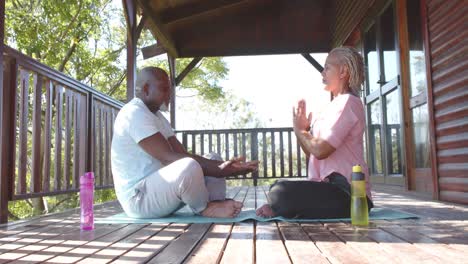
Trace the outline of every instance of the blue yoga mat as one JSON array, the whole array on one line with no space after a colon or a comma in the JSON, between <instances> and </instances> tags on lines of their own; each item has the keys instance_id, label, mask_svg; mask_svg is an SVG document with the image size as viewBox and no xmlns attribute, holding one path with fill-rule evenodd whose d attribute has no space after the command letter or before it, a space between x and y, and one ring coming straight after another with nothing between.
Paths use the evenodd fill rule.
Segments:
<instances>
[{"instance_id":1,"label":"blue yoga mat","mask_svg":"<svg viewBox=\"0 0 468 264\"><path fill-rule=\"evenodd\" d=\"M322 219L290 219L282 217L265 218L257 216L254 210L247 210L243 211L235 218L211 218L193 214L184 208L167 217L159 218L148 218L140 219L128 217L125 213L121 213L105 218L97 219L96 223L110 224L119 223L188 223L228 223L239 222L247 220L254 220L263 222L270 221L301 222L315 222L320 221L325 222L350 221L350 218ZM369 216L370 220L383 220L406 219L415 219L420 218L413 214L386 208L373 208L371 211Z\"/></svg>"}]
</instances>

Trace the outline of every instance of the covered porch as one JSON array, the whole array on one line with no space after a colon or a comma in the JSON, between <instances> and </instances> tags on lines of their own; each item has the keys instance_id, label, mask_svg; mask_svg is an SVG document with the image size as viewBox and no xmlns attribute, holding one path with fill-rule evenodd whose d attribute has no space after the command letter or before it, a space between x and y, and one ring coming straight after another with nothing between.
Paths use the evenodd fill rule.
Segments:
<instances>
[{"instance_id":1,"label":"covered porch","mask_svg":"<svg viewBox=\"0 0 468 264\"><path fill-rule=\"evenodd\" d=\"M450 1L420 0L416 10L409 0L317 1L139 1L123 0L128 25L127 54L127 98L133 98L136 72L136 42L143 27L148 27L159 43L143 50L146 57L167 53L173 89L204 56L222 56L296 53L308 60L316 70L322 69L309 53L324 52L343 44L355 46L362 51L368 68L379 67L378 73L368 71L363 97L367 110L366 152L373 180L376 205L398 209L420 215L419 220L375 221L368 228L356 229L346 222L306 224L265 223L248 222L223 225L211 224L98 225L94 232L79 232L77 210L42 217L28 221L0 226L0 262L78 262L99 261L195 263L250 262L304 263L313 260L325 263L373 262L394 263L423 262L448 262L463 263L468 241L467 226L468 181L467 91L466 36L466 1ZM86 171L95 171L97 190L113 188L110 166L110 147L114 118L123 104L83 84L4 45L4 1L0 5L0 83L1 87L0 222L8 222L8 202L78 192L78 177ZM215 150L227 158L240 154L261 161L259 172L235 178L251 180L254 187L231 188L231 196L244 201L247 208L255 208L266 201L265 187L256 185L261 179L298 178L307 176L307 163L296 142L291 128L261 128L253 129L177 131L178 137L191 152L201 154ZM412 50L422 51L424 61L423 90L412 90L412 70L409 57ZM410 20L416 14L421 21L419 47L412 47ZM121 210L117 202L95 206L98 217L106 217ZM385 77L385 53L391 50L396 60L394 76ZM194 58L186 69L175 69L175 60L182 57ZM392 124L387 114L393 108L400 118ZM176 124L175 99L171 104L171 123ZM393 39L385 39L388 28L384 27L386 21L390 21ZM388 102L390 97L399 102L397 106ZM421 131L427 131L427 137L419 137ZM426 119L418 120L419 110Z\"/></svg>"}]
</instances>

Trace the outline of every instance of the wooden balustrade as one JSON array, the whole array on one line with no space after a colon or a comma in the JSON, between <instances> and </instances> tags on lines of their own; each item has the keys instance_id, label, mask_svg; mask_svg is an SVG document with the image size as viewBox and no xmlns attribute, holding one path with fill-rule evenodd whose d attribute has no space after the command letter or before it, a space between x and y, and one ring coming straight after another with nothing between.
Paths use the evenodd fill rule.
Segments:
<instances>
[{"instance_id":1,"label":"wooden balustrade","mask_svg":"<svg viewBox=\"0 0 468 264\"><path fill-rule=\"evenodd\" d=\"M5 63L5 75L4 89L8 90L8 98L3 98L3 116L9 118L4 119L2 125L2 143L9 146L2 148L9 160L8 166L2 169L2 181L8 184L7 188L9 200L18 200L79 191L79 176L83 175L85 171L95 171L96 189L107 188L113 186L110 168L110 148L112 132L112 127L116 114L123 104L101 93L10 48L6 46L4 55Z\"/></svg>"},{"instance_id":2,"label":"wooden balustrade","mask_svg":"<svg viewBox=\"0 0 468 264\"><path fill-rule=\"evenodd\" d=\"M307 165L304 154L292 133L292 128L257 128L253 129L237 129L215 130L191 130L177 131L176 135L188 151L193 154L204 155L211 152L215 152L219 154L226 160L236 156L244 156L250 160L256 160L260 159L259 170L249 175L242 175L229 177L228 179L252 179L256 185L258 179L265 179L291 177L303 177L307 176Z\"/></svg>"}]
</instances>

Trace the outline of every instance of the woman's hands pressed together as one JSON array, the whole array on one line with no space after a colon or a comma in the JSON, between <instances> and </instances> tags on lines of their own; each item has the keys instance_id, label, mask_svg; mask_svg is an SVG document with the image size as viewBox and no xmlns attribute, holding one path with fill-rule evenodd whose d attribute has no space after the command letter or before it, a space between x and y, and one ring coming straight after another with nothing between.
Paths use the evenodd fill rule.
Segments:
<instances>
[{"instance_id":1,"label":"woman's hands pressed together","mask_svg":"<svg viewBox=\"0 0 468 264\"><path fill-rule=\"evenodd\" d=\"M294 131L296 134L302 131L308 131L310 128L311 123L312 119L312 115L311 111L306 117L306 103L304 99L301 99L298 103L297 108L297 112L295 107L293 107L293 127Z\"/></svg>"}]
</instances>

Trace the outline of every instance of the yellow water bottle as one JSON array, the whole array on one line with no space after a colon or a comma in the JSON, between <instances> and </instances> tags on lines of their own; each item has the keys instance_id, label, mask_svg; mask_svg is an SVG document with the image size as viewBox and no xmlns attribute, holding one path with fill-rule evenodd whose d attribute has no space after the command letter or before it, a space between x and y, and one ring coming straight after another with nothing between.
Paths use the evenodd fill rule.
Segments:
<instances>
[{"instance_id":1,"label":"yellow water bottle","mask_svg":"<svg viewBox=\"0 0 468 264\"><path fill-rule=\"evenodd\" d=\"M366 226L369 224L369 220L368 207L366 195L366 186L365 177L362 171L361 166L357 165L352 167L351 186L351 219L352 225L361 226Z\"/></svg>"}]
</instances>

